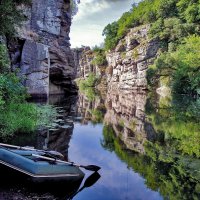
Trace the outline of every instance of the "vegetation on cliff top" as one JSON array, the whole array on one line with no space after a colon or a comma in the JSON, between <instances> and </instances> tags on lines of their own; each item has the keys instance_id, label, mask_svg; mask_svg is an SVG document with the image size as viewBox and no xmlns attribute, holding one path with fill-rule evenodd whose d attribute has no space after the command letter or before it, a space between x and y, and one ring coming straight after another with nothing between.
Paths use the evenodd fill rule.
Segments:
<instances>
[{"instance_id":1,"label":"vegetation on cliff top","mask_svg":"<svg viewBox=\"0 0 200 200\"><path fill-rule=\"evenodd\" d=\"M153 66L150 67L147 74L148 82L150 86L156 86L160 84L167 84L161 82L166 79L168 76L168 85L172 88L174 92L181 94L186 94L195 95L200 94L200 71L199 73L200 67L200 37L193 35L183 39L182 44L177 46L175 51L170 52L170 51L163 53L157 58Z\"/></svg>"},{"instance_id":2,"label":"vegetation on cliff top","mask_svg":"<svg viewBox=\"0 0 200 200\"><path fill-rule=\"evenodd\" d=\"M119 40L123 38L129 30L131 28L138 26L142 24L152 24L152 27L150 31L150 34L152 37L157 36L166 43L180 39L180 37L187 36L192 33L199 33L200 11L200 0L144 0L137 4L133 4L131 10L123 14L121 18L117 21L107 25L103 31L103 35L105 35L105 46L106 50L112 49L115 47Z\"/></svg>"},{"instance_id":3,"label":"vegetation on cliff top","mask_svg":"<svg viewBox=\"0 0 200 200\"><path fill-rule=\"evenodd\" d=\"M148 71L147 76L150 87L157 87L165 85L170 86L175 93L195 95L200 94L200 84L199 71L200 63L199 54L200 50L199 46L200 42L200 0L144 0L139 3L132 6L131 10L123 14L121 18L117 21L107 25L103 31L103 35L105 35L105 49L108 50L114 49L117 44L127 33L129 29L143 24L151 24L149 32L149 38L157 38L160 42L160 50L158 53L158 57L153 65Z\"/></svg>"}]
</instances>

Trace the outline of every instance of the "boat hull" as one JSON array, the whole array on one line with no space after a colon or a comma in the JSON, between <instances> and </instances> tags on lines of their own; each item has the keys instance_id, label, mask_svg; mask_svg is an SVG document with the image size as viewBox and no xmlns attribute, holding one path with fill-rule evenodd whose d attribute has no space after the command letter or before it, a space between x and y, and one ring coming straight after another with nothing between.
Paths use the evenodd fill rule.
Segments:
<instances>
[{"instance_id":1,"label":"boat hull","mask_svg":"<svg viewBox=\"0 0 200 200\"><path fill-rule=\"evenodd\" d=\"M35 182L50 182L71 181L75 181L83 178L84 174L78 167L70 165L64 163L50 162L43 160L35 160L31 156L30 152L28 152L22 151L22 155L21 156L19 152L17 153L8 149L0 148L0 162L1 172L2 172L6 170L12 171L14 173L27 178ZM26 154L26 156L23 155Z\"/></svg>"}]
</instances>

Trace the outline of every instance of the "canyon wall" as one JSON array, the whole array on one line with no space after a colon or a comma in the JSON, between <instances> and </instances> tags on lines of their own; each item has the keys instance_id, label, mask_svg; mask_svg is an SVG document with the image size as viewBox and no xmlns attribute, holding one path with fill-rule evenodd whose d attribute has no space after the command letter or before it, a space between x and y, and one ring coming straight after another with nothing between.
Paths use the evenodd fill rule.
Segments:
<instances>
[{"instance_id":1,"label":"canyon wall","mask_svg":"<svg viewBox=\"0 0 200 200\"><path fill-rule=\"evenodd\" d=\"M119 42L115 49L110 51L106 52L106 58L108 63L105 70L105 74L101 75L101 71L95 70L99 67L94 66L92 62L96 55L90 50L86 51L82 51L82 53L79 57L79 67L81 72L79 77L86 78L91 71L97 75L105 78L108 86L107 90L116 90L120 89L124 90L135 90L140 89L144 90L147 89L146 71L147 71L149 65L153 64L158 52L160 45L159 41L156 39L150 39L148 36L148 32L150 28L150 25L145 25L130 29L126 36L122 39Z\"/></svg>"},{"instance_id":2,"label":"canyon wall","mask_svg":"<svg viewBox=\"0 0 200 200\"><path fill-rule=\"evenodd\" d=\"M149 39L148 33L150 26L148 25L144 25L142 26L130 29L128 33L118 44L114 50L107 53L108 66L110 69L106 71L108 71L107 78L108 84L110 89L139 89L137 88L143 89L147 89L146 71L149 65L153 64L153 62L157 54L159 47L159 41L156 39Z\"/></svg>"},{"instance_id":3,"label":"canyon wall","mask_svg":"<svg viewBox=\"0 0 200 200\"><path fill-rule=\"evenodd\" d=\"M19 74L23 79L23 84L28 88L28 93L33 96L46 97L50 94L76 93L77 89L73 80L76 76L76 72L73 54L70 48L70 40L69 35L72 17L72 12L70 4L70 0L32 0L32 6L22 6L18 8L23 10L24 14L27 18L22 27L18 28L18 35L16 41L10 41L9 48L12 66L12 70L19 69Z\"/></svg>"},{"instance_id":4,"label":"canyon wall","mask_svg":"<svg viewBox=\"0 0 200 200\"><path fill-rule=\"evenodd\" d=\"M101 74L99 66L95 65L93 61L95 57L95 55L93 51L92 51L90 47L86 46L83 46L85 47L74 49L73 49L75 64L75 65L77 69L77 78L86 78L88 77L90 73L96 74L96 76L100 76Z\"/></svg>"}]
</instances>

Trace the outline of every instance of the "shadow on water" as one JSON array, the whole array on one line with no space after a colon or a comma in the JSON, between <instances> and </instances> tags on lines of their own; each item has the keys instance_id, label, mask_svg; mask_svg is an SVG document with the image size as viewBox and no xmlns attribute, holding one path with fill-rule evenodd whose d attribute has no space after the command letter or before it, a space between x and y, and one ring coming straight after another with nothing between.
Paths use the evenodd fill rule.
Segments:
<instances>
[{"instance_id":1,"label":"shadow on water","mask_svg":"<svg viewBox=\"0 0 200 200\"><path fill-rule=\"evenodd\" d=\"M35 182L31 180L26 176L21 175L23 174L16 173L8 169L9 168L3 169L2 167L0 168L1 172L1 180L6 180L0 182L0 199L3 200L23 199L24 200L37 199L56 200L54 199L65 200L70 200L72 199L79 193L84 189L93 186L98 180L101 176L98 172L95 172L89 176L88 176L84 182L82 187L80 187L83 181L83 177L76 180L70 182L68 181L57 181Z\"/></svg>"}]
</instances>

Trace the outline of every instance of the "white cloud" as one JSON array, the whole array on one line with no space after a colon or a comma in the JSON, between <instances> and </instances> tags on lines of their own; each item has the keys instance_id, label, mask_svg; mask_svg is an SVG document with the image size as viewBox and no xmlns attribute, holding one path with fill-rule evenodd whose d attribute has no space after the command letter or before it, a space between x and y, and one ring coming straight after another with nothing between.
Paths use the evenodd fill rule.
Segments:
<instances>
[{"instance_id":1,"label":"white cloud","mask_svg":"<svg viewBox=\"0 0 200 200\"><path fill-rule=\"evenodd\" d=\"M85 0L81 2L79 6L79 10L76 16L74 16L74 22L78 21L88 16L91 16L95 14L104 10L105 9L109 8L109 6L110 6L108 2L104 2L100 1L101 2L96 2L93 0Z\"/></svg>"},{"instance_id":2,"label":"white cloud","mask_svg":"<svg viewBox=\"0 0 200 200\"><path fill-rule=\"evenodd\" d=\"M123 13L131 9L131 4L135 1L131 0L81 0L81 2L79 5L79 10L77 14L74 18L72 22L71 30L70 34L71 42L72 47L79 47L82 45L89 46L93 46L101 44L103 41L102 31L107 24L117 20ZM135 0L136 3L140 0Z\"/></svg>"}]
</instances>

